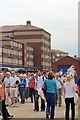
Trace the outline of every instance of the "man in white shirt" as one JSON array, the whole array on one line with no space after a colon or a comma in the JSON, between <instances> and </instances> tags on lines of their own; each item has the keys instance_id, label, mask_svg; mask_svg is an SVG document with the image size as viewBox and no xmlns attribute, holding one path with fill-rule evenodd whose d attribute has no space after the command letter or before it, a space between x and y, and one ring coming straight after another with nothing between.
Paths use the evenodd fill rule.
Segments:
<instances>
[{"instance_id":1,"label":"man in white shirt","mask_svg":"<svg viewBox=\"0 0 80 120\"><path fill-rule=\"evenodd\" d=\"M39 69L38 74L36 77L37 80L36 85L35 98L35 107L34 111L39 111L39 100L38 102L39 97L40 97L38 93L41 88L42 90L42 86L44 82L43 77L43 76L40 70ZM41 97L41 111L44 111L45 109L45 102Z\"/></svg>"},{"instance_id":2,"label":"man in white shirt","mask_svg":"<svg viewBox=\"0 0 80 120\"><path fill-rule=\"evenodd\" d=\"M19 78L16 76L15 71L12 71L11 75L10 84L10 93L12 105L12 107L15 107L15 102L16 100L16 105L18 108L18 85L20 82Z\"/></svg>"},{"instance_id":3,"label":"man in white shirt","mask_svg":"<svg viewBox=\"0 0 80 120\"><path fill-rule=\"evenodd\" d=\"M59 107L61 107L62 101L62 97L61 99L62 94L62 90L63 82L59 76L59 73L57 73L56 72L55 77L57 83L58 91L58 95L56 97L56 104L57 106L57 102L59 102ZM58 100L59 100L60 101L58 101Z\"/></svg>"}]
</instances>

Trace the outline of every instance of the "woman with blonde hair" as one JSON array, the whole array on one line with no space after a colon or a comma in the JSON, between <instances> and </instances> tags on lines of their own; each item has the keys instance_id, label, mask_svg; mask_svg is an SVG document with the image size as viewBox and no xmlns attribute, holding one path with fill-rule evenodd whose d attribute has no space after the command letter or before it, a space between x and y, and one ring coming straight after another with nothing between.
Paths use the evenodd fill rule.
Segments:
<instances>
[{"instance_id":1,"label":"woman with blonde hair","mask_svg":"<svg viewBox=\"0 0 80 120\"><path fill-rule=\"evenodd\" d=\"M67 79L66 84L65 82L64 87L65 101L66 109L65 116L66 120L69 120L69 115L70 103L71 105L72 117L71 115L72 119L73 120L74 120L75 110L74 98L75 88L75 84L71 82L72 77L69 73L66 77Z\"/></svg>"}]
</instances>

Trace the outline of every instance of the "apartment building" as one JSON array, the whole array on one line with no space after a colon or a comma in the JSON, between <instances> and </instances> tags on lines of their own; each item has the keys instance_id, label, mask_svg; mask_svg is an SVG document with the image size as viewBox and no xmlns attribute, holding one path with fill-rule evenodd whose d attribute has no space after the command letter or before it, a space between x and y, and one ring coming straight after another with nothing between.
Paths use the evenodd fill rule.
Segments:
<instances>
[{"instance_id":1,"label":"apartment building","mask_svg":"<svg viewBox=\"0 0 80 120\"><path fill-rule=\"evenodd\" d=\"M22 51L23 47L22 49L22 44L13 40L12 40L9 38L6 39L5 36L3 40L2 38L2 49L1 53L2 57L1 55L2 59L1 57L2 61L2 66L16 67L21 67L23 64L23 55Z\"/></svg>"},{"instance_id":2,"label":"apartment building","mask_svg":"<svg viewBox=\"0 0 80 120\"><path fill-rule=\"evenodd\" d=\"M60 50L52 49L51 52L51 63L53 63L66 56L68 56L68 53Z\"/></svg>"},{"instance_id":3,"label":"apartment building","mask_svg":"<svg viewBox=\"0 0 80 120\"><path fill-rule=\"evenodd\" d=\"M10 36L10 38L14 38L16 42L18 42L24 44L24 47L25 51L27 51L25 50L29 48L28 47L25 49L25 44L29 43L27 44L29 45L33 48L30 49L33 51L34 54L34 60L32 55L29 55L28 59L27 57L27 62L25 65L25 62L26 58L24 58L24 65L23 63L24 67L27 63L28 66L29 64L32 65L33 65L36 67L40 67L42 70L46 70L46 71L50 70L51 66L51 34L44 30L44 29L36 27L32 25L31 26L31 21L27 21L26 25L20 25L6 26L2 26L2 28L1 27L0 29L2 29L2 31L3 35L5 36L9 35L7 36ZM34 61L34 64L32 62L30 63L29 62L30 59ZM27 52L23 53L25 54Z\"/></svg>"},{"instance_id":4,"label":"apartment building","mask_svg":"<svg viewBox=\"0 0 80 120\"><path fill-rule=\"evenodd\" d=\"M28 43L24 44L23 42L23 66L26 67L33 67L34 65L34 48L27 44Z\"/></svg>"}]
</instances>

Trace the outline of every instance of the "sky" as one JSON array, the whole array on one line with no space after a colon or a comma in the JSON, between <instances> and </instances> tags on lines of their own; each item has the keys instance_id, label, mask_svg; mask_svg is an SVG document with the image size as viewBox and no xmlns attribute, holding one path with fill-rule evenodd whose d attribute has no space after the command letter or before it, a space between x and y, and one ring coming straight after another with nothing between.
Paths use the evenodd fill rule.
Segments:
<instances>
[{"instance_id":1,"label":"sky","mask_svg":"<svg viewBox=\"0 0 80 120\"><path fill-rule=\"evenodd\" d=\"M51 34L51 48L63 51L68 52L70 56L78 55L78 0L0 0L0 17L1 15L0 22L0 26L7 25L15 25L26 24L26 21L29 20L30 20L32 25L42 28Z\"/></svg>"}]
</instances>

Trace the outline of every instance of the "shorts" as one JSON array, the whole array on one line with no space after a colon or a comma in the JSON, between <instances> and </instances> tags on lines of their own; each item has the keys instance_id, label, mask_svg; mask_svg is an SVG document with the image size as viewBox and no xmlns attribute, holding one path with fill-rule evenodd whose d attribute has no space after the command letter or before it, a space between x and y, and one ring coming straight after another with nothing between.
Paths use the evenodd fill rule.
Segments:
<instances>
[{"instance_id":1,"label":"shorts","mask_svg":"<svg viewBox=\"0 0 80 120\"><path fill-rule=\"evenodd\" d=\"M18 88L17 87L15 88L10 88L10 97L18 97Z\"/></svg>"}]
</instances>

